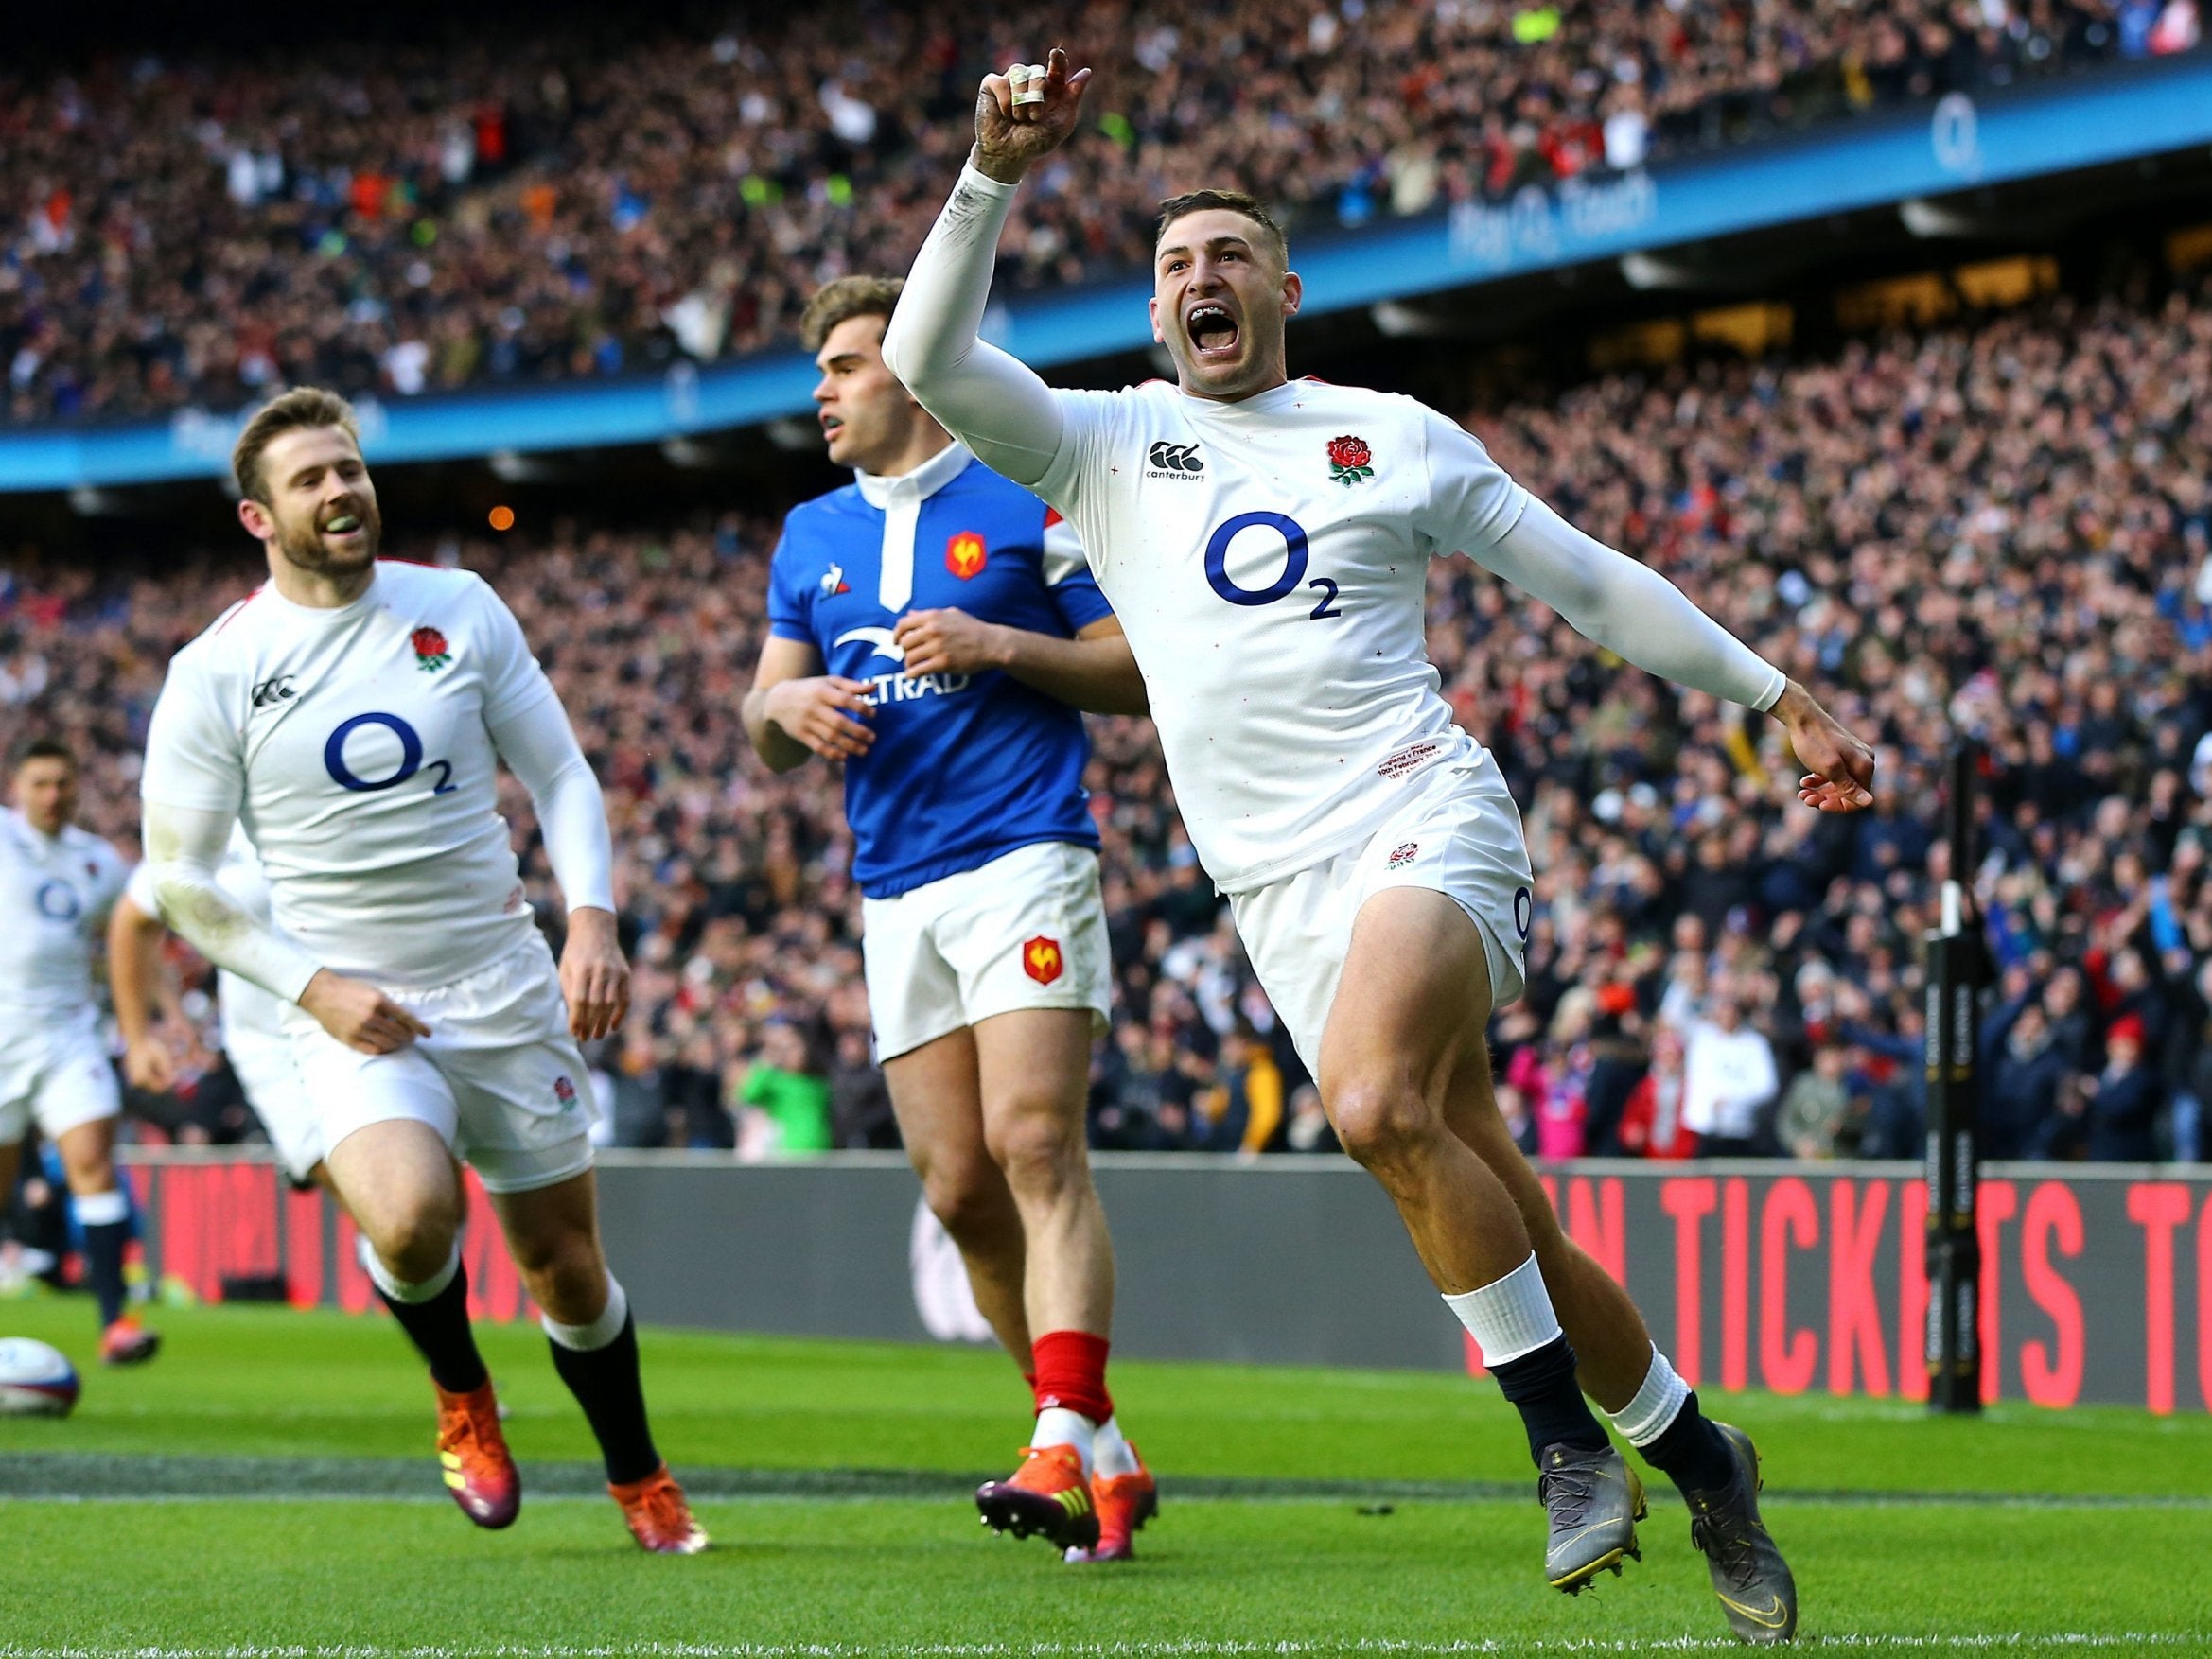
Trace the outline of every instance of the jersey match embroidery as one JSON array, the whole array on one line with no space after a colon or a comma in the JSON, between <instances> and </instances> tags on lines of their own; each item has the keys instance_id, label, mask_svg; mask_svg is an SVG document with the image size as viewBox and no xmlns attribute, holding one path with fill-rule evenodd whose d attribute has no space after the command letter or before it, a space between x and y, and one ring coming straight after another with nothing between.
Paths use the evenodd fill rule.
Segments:
<instances>
[{"instance_id":1,"label":"jersey match embroidery","mask_svg":"<svg viewBox=\"0 0 2212 1659\"><path fill-rule=\"evenodd\" d=\"M1373 476L1372 455L1367 442L1359 436L1343 435L1329 440L1327 449L1332 481L1348 487Z\"/></svg>"},{"instance_id":2,"label":"jersey match embroidery","mask_svg":"<svg viewBox=\"0 0 2212 1659\"><path fill-rule=\"evenodd\" d=\"M1023 946L1023 966L1028 976L1042 985L1050 985L1062 976L1064 966L1063 955L1058 940L1040 935L1029 940Z\"/></svg>"},{"instance_id":3,"label":"jersey match embroidery","mask_svg":"<svg viewBox=\"0 0 2212 1659\"><path fill-rule=\"evenodd\" d=\"M984 569L987 562L986 545L982 536L973 532L960 532L949 538L945 558L947 569L955 576L964 581L971 580Z\"/></svg>"},{"instance_id":4,"label":"jersey match embroidery","mask_svg":"<svg viewBox=\"0 0 2212 1659\"><path fill-rule=\"evenodd\" d=\"M417 657L417 668L426 672L433 672L448 665L450 660L450 655L446 638L440 630L424 625L413 630L410 639Z\"/></svg>"}]
</instances>

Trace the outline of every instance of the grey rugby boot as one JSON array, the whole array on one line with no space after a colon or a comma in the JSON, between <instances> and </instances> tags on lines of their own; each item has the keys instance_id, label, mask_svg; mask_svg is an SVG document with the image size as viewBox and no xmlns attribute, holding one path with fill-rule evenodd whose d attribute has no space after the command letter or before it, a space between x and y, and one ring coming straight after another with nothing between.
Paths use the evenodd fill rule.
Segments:
<instances>
[{"instance_id":1,"label":"grey rugby boot","mask_svg":"<svg viewBox=\"0 0 2212 1659\"><path fill-rule=\"evenodd\" d=\"M1685 1493L1692 1513L1692 1541L1708 1559L1711 1581L1738 1640L1752 1644L1777 1644L1793 1640L1798 1622L1798 1599L1793 1575L1761 1518L1757 1495L1763 1485L1758 1453L1750 1438L1741 1429L1716 1421L1713 1425L1729 1443L1737 1470L1729 1486L1714 1492Z\"/></svg>"},{"instance_id":2,"label":"grey rugby boot","mask_svg":"<svg viewBox=\"0 0 2212 1659\"><path fill-rule=\"evenodd\" d=\"M1619 1576L1624 1557L1641 1560L1635 1526L1647 1512L1644 1491L1636 1473L1611 1444L1596 1450L1558 1443L1545 1447L1539 1459L1538 1494L1547 1511L1550 1528L1546 1555L1546 1577L1554 1588L1576 1595L1607 1567Z\"/></svg>"}]
</instances>

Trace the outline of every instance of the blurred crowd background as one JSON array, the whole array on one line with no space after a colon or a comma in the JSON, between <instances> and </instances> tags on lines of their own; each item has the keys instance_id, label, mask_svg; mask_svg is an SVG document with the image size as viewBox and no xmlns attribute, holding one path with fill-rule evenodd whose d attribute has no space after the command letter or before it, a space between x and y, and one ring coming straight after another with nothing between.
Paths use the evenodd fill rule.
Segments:
<instances>
[{"instance_id":1,"label":"blurred crowd background","mask_svg":"<svg viewBox=\"0 0 2212 1659\"><path fill-rule=\"evenodd\" d=\"M468 25L325 47L161 58L122 53L61 69L0 58L0 427L240 406L288 381L398 397L461 385L615 375L787 342L805 294L845 271L905 270L969 142L966 114L980 72L1044 50L1032 9L989 0L958 13L834 0L723 32L556 7L522 36ZM1939 96L2198 48L2200 0L1765 0L1753 7L1669 0L1226 0L1196 9L1097 0L1067 45L1097 68L1086 133L1035 174L1016 211L1002 286L1071 284L1146 264L1156 201L1227 177L1282 207L1295 236L1439 209Z\"/></svg>"},{"instance_id":2,"label":"blurred crowd background","mask_svg":"<svg viewBox=\"0 0 2212 1659\"><path fill-rule=\"evenodd\" d=\"M1918 1157L1923 1129L1921 942L1944 867L1941 743L1957 729L1985 744L1977 893L2000 977L1982 1033L1987 1157L2196 1158L2212 1064L2212 292L2187 285L2087 304L2064 297L1798 357L1712 358L1462 413L1510 470L1589 531L1660 568L1879 745L1879 809L1834 820L1799 809L1779 726L1625 668L1464 560L1438 562L1430 578L1431 648L1462 722L1494 749L1521 804L1538 876L1527 995L1492 1031L1503 1101L1527 1147L1542 1155ZM606 790L638 999L628 1030L595 1055L609 1141L765 1153L897 1144L880 1075L871 1063L838 777L820 761L779 778L754 761L738 719L760 643L773 515L738 512L678 523L551 522L488 540L395 530L393 552L476 568L509 600L553 677ZM1098 720L1089 782L1102 838L1118 1003L1093 1080L1092 1136L1099 1147L1245 1152L1325 1150L1328 1129L1184 833L1148 722ZM57 729L85 755L88 823L135 850L137 750L170 653L259 579L244 537L191 557L98 568L16 547L0 566L0 741ZM200 1044L180 1097L133 1102L151 1133L222 1141L252 1130L208 1043L203 971L178 947ZM509 784L518 841L547 925L559 916L524 795Z\"/></svg>"}]
</instances>

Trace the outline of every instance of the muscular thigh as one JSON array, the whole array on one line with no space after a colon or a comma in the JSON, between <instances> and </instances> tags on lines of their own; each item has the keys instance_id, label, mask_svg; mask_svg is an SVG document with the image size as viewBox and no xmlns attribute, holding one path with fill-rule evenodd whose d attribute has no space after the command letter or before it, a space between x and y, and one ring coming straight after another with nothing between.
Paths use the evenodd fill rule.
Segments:
<instances>
[{"instance_id":1,"label":"muscular thigh","mask_svg":"<svg viewBox=\"0 0 2212 1659\"><path fill-rule=\"evenodd\" d=\"M1048 1117L1080 1140L1084 1130L1094 1025L1088 1009L1029 1009L1002 1013L980 1022L974 1029L984 1118L988 1126L1014 1116Z\"/></svg>"},{"instance_id":2,"label":"muscular thigh","mask_svg":"<svg viewBox=\"0 0 2212 1659\"><path fill-rule=\"evenodd\" d=\"M913 1165L924 1179L990 1162L985 1147L976 1045L971 1028L963 1026L885 1061L883 1069L904 1144Z\"/></svg>"},{"instance_id":3,"label":"muscular thigh","mask_svg":"<svg viewBox=\"0 0 2212 1659\"><path fill-rule=\"evenodd\" d=\"M416 1117L393 1116L363 1124L342 1137L326 1155L325 1165L347 1208L373 1239L382 1240L411 1230L424 1216L436 1216L458 1225L462 1207L459 1173L446 1141L435 1126Z\"/></svg>"},{"instance_id":4,"label":"muscular thigh","mask_svg":"<svg viewBox=\"0 0 2212 1659\"><path fill-rule=\"evenodd\" d=\"M1441 1103L1465 1056L1483 1051L1492 999L1487 956L1479 928L1455 900L1431 889L1399 886L1374 893L1358 912L1339 985L1323 1031L1318 1079L1325 1108L1335 1092L1353 1082L1406 1084L1424 1098Z\"/></svg>"}]
</instances>

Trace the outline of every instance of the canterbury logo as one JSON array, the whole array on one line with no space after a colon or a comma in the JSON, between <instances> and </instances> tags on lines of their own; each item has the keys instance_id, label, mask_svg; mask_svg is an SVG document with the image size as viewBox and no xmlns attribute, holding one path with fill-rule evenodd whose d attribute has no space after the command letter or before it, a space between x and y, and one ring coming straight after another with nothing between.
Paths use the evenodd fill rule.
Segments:
<instances>
[{"instance_id":1,"label":"canterbury logo","mask_svg":"<svg viewBox=\"0 0 2212 1659\"><path fill-rule=\"evenodd\" d=\"M295 676L289 674L280 674L255 685L252 690L251 701L254 708L261 708L296 696L290 683Z\"/></svg>"},{"instance_id":2,"label":"canterbury logo","mask_svg":"<svg viewBox=\"0 0 2212 1659\"><path fill-rule=\"evenodd\" d=\"M1166 441L1156 441L1150 445L1148 456L1150 466L1162 472L1178 475L1195 475L1203 471L1203 460L1197 452L1199 445L1196 442L1183 445L1171 444Z\"/></svg>"}]
</instances>

